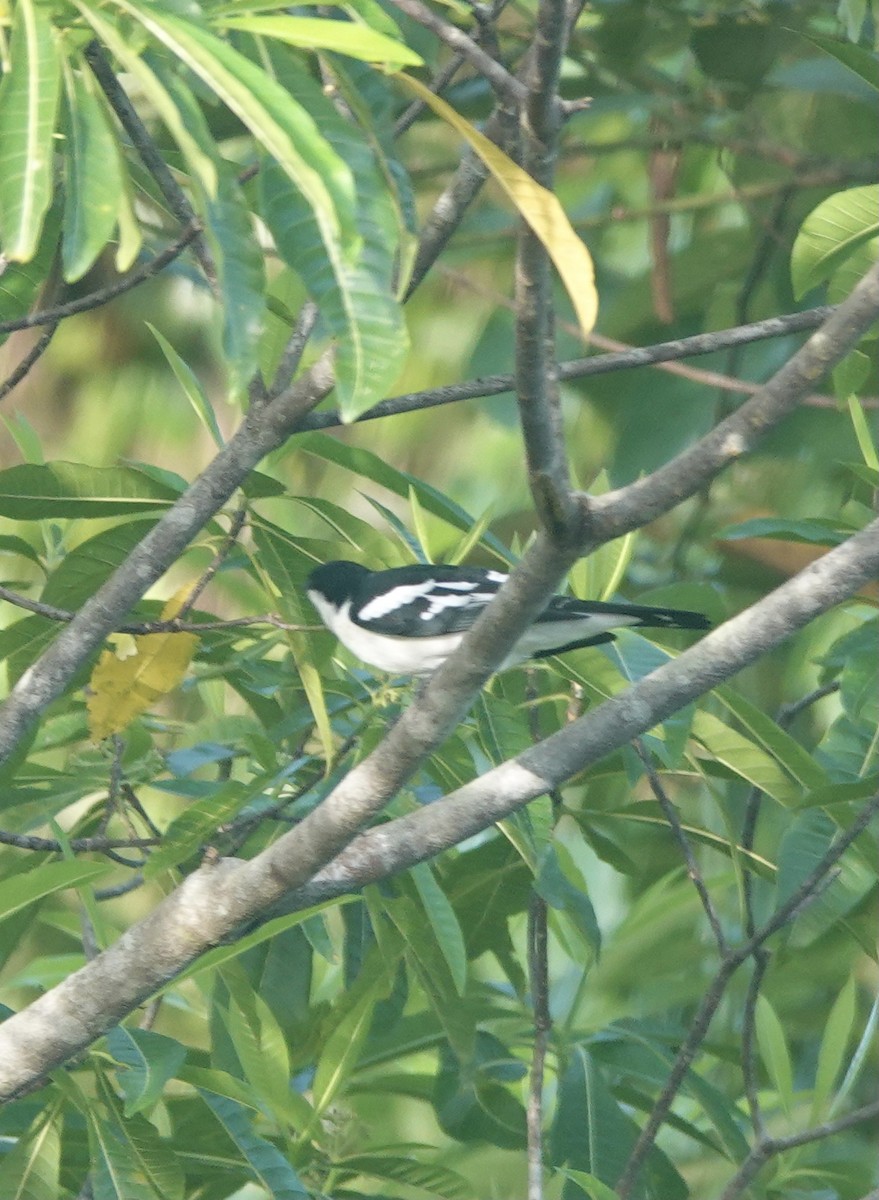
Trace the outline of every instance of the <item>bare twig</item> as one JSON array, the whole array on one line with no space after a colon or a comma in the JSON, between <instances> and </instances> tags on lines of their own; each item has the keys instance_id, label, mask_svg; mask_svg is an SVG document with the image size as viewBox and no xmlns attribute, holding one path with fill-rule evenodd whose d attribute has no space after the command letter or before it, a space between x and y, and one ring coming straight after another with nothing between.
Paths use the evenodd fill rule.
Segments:
<instances>
[{"instance_id":1,"label":"bare twig","mask_svg":"<svg viewBox=\"0 0 879 1200\"><path fill-rule=\"evenodd\" d=\"M47 349L58 327L58 323L54 322L43 332L35 343L0 386L0 402L7 397L23 380Z\"/></svg>"},{"instance_id":2,"label":"bare twig","mask_svg":"<svg viewBox=\"0 0 879 1200\"><path fill-rule=\"evenodd\" d=\"M118 80L99 43L95 40L87 44L83 54L113 110L174 215L183 229L194 228L193 249L212 291L216 294L217 288L216 266L201 232L201 226L189 200L169 169L165 160Z\"/></svg>"},{"instance_id":3,"label":"bare twig","mask_svg":"<svg viewBox=\"0 0 879 1200\"><path fill-rule=\"evenodd\" d=\"M233 548L244 525L247 518L247 506L242 502L233 514L228 532L209 565L203 573L181 606L178 615L183 618L190 613L201 595L212 580Z\"/></svg>"},{"instance_id":4,"label":"bare twig","mask_svg":"<svg viewBox=\"0 0 879 1200\"><path fill-rule=\"evenodd\" d=\"M288 622L277 614L268 613L253 616L211 621L186 621L178 618L150 621L121 623L110 632L138 635L168 632L187 632L198 633L248 627L264 624L287 631L300 632L314 632L324 629L322 625L305 625ZM69 623L76 617L75 612L30 599L0 585L0 599L22 609L61 623Z\"/></svg>"},{"instance_id":5,"label":"bare twig","mask_svg":"<svg viewBox=\"0 0 879 1200\"><path fill-rule=\"evenodd\" d=\"M744 1192L752 1180L770 1159L785 1151L830 1137L865 1122L875 1120L879 1113L879 1101L875 1101L844 1116L784 1137L764 1137L758 1141L722 1193L720 1200L734 1200ZM874 1191L862 1200L879 1197L879 1191Z\"/></svg>"},{"instance_id":6,"label":"bare twig","mask_svg":"<svg viewBox=\"0 0 879 1200\"><path fill-rule=\"evenodd\" d=\"M632 744L643 765L651 788L667 820L686 864L688 875L694 885L714 936L719 952L723 955L727 949L727 942L694 854L675 807L665 790L660 777L654 766L652 759L642 738L635 738Z\"/></svg>"},{"instance_id":7,"label":"bare twig","mask_svg":"<svg viewBox=\"0 0 879 1200\"><path fill-rule=\"evenodd\" d=\"M748 324L740 327L678 339L623 351L567 361L557 365L558 380L564 381L668 362L685 357L711 353L727 347L812 330L824 323L835 310L825 306ZM464 383L399 395L381 402L361 415L358 420L363 421L515 391L515 376L511 374L484 376ZM332 411L311 414L303 424L303 429L321 429L342 425L339 413ZM763 385L749 385L741 381L739 390L759 392Z\"/></svg>"},{"instance_id":8,"label":"bare twig","mask_svg":"<svg viewBox=\"0 0 879 1200\"><path fill-rule=\"evenodd\" d=\"M555 355L554 315L552 301L552 269L545 245L523 220L519 231L515 272L515 381L531 491L537 514L548 535L560 544L569 543L580 536L580 511L572 496L564 439ZM560 68L566 40L566 0L542 0L538 9L532 59L526 74L527 92L520 109L520 134L523 166L543 187L552 188L560 123L557 102Z\"/></svg>"},{"instance_id":9,"label":"bare twig","mask_svg":"<svg viewBox=\"0 0 879 1200\"><path fill-rule=\"evenodd\" d=\"M135 837L115 838L100 836L98 837L74 838L65 843L76 853L102 852L118 849L140 849L155 846L161 841L158 837L140 838ZM56 839L17 834L11 832L0 830L0 843L29 851L50 852L62 853L66 846Z\"/></svg>"},{"instance_id":10,"label":"bare twig","mask_svg":"<svg viewBox=\"0 0 879 1200\"><path fill-rule=\"evenodd\" d=\"M435 35L438 39L463 58L488 82L499 98L510 104L519 104L526 98L526 87L502 65L483 50L477 42L455 26L439 17L420 0L393 0L394 6Z\"/></svg>"},{"instance_id":11,"label":"bare twig","mask_svg":"<svg viewBox=\"0 0 879 1200\"><path fill-rule=\"evenodd\" d=\"M199 233L199 226L190 226L169 246L116 282L85 296L22 317L0 322L0 334L46 325L53 325L70 316L102 306L117 296L134 288L152 278L178 257Z\"/></svg>"},{"instance_id":12,"label":"bare twig","mask_svg":"<svg viewBox=\"0 0 879 1200\"><path fill-rule=\"evenodd\" d=\"M666 1083L633 1149L625 1169L616 1186L620 1200L627 1200L643 1163L665 1119L725 992L727 984L737 969L775 933L788 924L817 893L824 881L853 841L859 836L879 809L879 795L876 795L861 811L848 830L839 836L806 879L784 903L780 904L771 918L742 945L728 951L692 1022L686 1038L679 1050Z\"/></svg>"}]
</instances>

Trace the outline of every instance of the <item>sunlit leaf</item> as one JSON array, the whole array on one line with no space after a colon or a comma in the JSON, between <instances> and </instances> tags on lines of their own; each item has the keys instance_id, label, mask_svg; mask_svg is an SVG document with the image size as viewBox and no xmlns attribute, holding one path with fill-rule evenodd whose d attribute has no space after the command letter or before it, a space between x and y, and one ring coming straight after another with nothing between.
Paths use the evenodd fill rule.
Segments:
<instances>
[{"instance_id":1,"label":"sunlit leaf","mask_svg":"<svg viewBox=\"0 0 879 1200\"><path fill-rule=\"evenodd\" d=\"M135 718L152 708L156 702L179 686L185 676L199 640L196 634L184 631L137 635L133 638L134 652L120 658L112 649L103 651L91 675L87 702L90 732L93 740L98 741L127 728Z\"/></svg>"},{"instance_id":2,"label":"sunlit leaf","mask_svg":"<svg viewBox=\"0 0 879 1200\"><path fill-rule=\"evenodd\" d=\"M412 77L400 74L399 78L429 107L459 133L479 156L548 252L564 284L575 311L583 336L588 335L594 326L598 309L598 297L594 281L594 269L589 251L574 230L558 198L540 185L500 149L426 86Z\"/></svg>"},{"instance_id":3,"label":"sunlit leaf","mask_svg":"<svg viewBox=\"0 0 879 1200\"><path fill-rule=\"evenodd\" d=\"M81 67L75 70L68 64L64 73L67 104L67 134L64 144L66 170L65 174L64 223L62 239L62 259L65 280L73 283L89 270L111 237L116 224L121 200L122 178L115 137L109 125L104 105L97 94L93 75Z\"/></svg>"},{"instance_id":4,"label":"sunlit leaf","mask_svg":"<svg viewBox=\"0 0 879 1200\"><path fill-rule=\"evenodd\" d=\"M34 257L53 192L54 143L53 137L60 90L60 59L48 8L31 0L19 0L15 6L9 55L10 63L0 86L0 227L2 231L4 252L8 260L26 262Z\"/></svg>"},{"instance_id":5,"label":"sunlit leaf","mask_svg":"<svg viewBox=\"0 0 879 1200\"><path fill-rule=\"evenodd\" d=\"M382 63L392 68L423 65L422 57L407 46L362 24L338 20L286 15L282 16L224 16L220 19L224 26L279 40L300 48L333 51L370 62Z\"/></svg>"},{"instance_id":6,"label":"sunlit leaf","mask_svg":"<svg viewBox=\"0 0 879 1200\"><path fill-rule=\"evenodd\" d=\"M791 253L791 276L795 295L799 297L828 278L853 251L879 234L879 185L866 185L834 194L817 206L803 222Z\"/></svg>"}]
</instances>

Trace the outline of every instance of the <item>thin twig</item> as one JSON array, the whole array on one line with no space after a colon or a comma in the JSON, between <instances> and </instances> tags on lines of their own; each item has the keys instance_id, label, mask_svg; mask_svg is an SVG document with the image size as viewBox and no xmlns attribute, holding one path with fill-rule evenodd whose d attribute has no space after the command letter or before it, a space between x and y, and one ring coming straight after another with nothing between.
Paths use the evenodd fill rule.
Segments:
<instances>
[{"instance_id":1,"label":"thin twig","mask_svg":"<svg viewBox=\"0 0 879 1200\"><path fill-rule=\"evenodd\" d=\"M192 609L198 599L212 580L233 548L244 525L247 518L247 508L245 503L241 503L234 513L227 534L210 563L189 594L179 610L179 617L184 618Z\"/></svg>"},{"instance_id":2,"label":"thin twig","mask_svg":"<svg viewBox=\"0 0 879 1200\"><path fill-rule=\"evenodd\" d=\"M218 290L216 265L201 233L200 222L187 196L174 177L163 156L120 83L97 40L93 40L86 47L83 54L109 103L172 212L184 229L196 226L196 235L193 240L193 250L213 293L217 295Z\"/></svg>"},{"instance_id":3,"label":"thin twig","mask_svg":"<svg viewBox=\"0 0 879 1200\"><path fill-rule=\"evenodd\" d=\"M87 295L22 317L0 322L0 334L46 325L54 325L70 316L102 306L117 296L134 288L152 278L177 258L194 240L200 231L200 225L189 225L174 242L116 282Z\"/></svg>"},{"instance_id":4,"label":"thin twig","mask_svg":"<svg viewBox=\"0 0 879 1200\"><path fill-rule=\"evenodd\" d=\"M307 343L316 323L318 312L317 306L311 301L306 301L300 310L296 324L291 333L276 371L272 385L266 396L266 400L270 401L283 392L291 383L299 367Z\"/></svg>"},{"instance_id":5,"label":"thin twig","mask_svg":"<svg viewBox=\"0 0 879 1200\"><path fill-rule=\"evenodd\" d=\"M695 355L708 354L732 345L754 342L811 330L821 325L836 310L828 305L724 330L696 335L623 351L572 360L558 364L558 380L564 381L657 364ZM381 402L358 417L358 422L515 391L515 378L511 373L483 377L465 382L393 397ZM343 424L338 412L330 410L312 414L300 425L303 430L332 428ZM755 392L763 385L755 385Z\"/></svg>"},{"instance_id":6,"label":"thin twig","mask_svg":"<svg viewBox=\"0 0 879 1200\"><path fill-rule=\"evenodd\" d=\"M778 1138L764 1137L752 1149L721 1195L720 1200L734 1200L741 1195L768 1160L787 1150L830 1137L862 1123L875 1119L879 1114L879 1101L875 1101L844 1116L797 1133ZM863 1199L879 1196L879 1191L875 1191Z\"/></svg>"},{"instance_id":7,"label":"thin twig","mask_svg":"<svg viewBox=\"0 0 879 1200\"><path fill-rule=\"evenodd\" d=\"M573 498L565 445L556 364L552 269L545 245L524 221L520 223L515 270L515 370L516 390L531 492L538 517L550 537L561 545L580 535L580 508ZM538 8L532 58L526 75L527 91L518 116L523 168L543 187L552 189L558 152L559 116L557 102L561 64L566 42L566 0L542 0Z\"/></svg>"},{"instance_id":8,"label":"thin twig","mask_svg":"<svg viewBox=\"0 0 879 1200\"><path fill-rule=\"evenodd\" d=\"M159 837L141 838L86 837L70 839L68 843L70 849L77 853L100 852L104 853L116 849L142 849L157 845L160 841ZM31 835L23 835L0 830L0 843L24 850L46 852L62 853L66 845L56 839L47 838Z\"/></svg>"},{"instance_id":9,"label":"thin twig","mask_svg":"<svg viewBox=\"0 0 879 1200\"><path fill-rule=\"evenodd\" d=\"M741 1039L743 1086L753 1129L758 1138L764 1133L757 1078L756 1005L763 979L769 964L770 956L763 946L754 951L754 967L743 1006ZM746 852L753 850L763 795L761 788L755 787L750 790L746 801L740 840L741 849ZM798 714L825 696L838 690L839 684L835 681L815 690L799 700L781 709L775 722L785 730ZM754 936L756 929L753 898L754 878L747 853L743 859L742 895L745 933L750 938Z\"/></svg>"},{"instance_id":10,"label":"thin twig","mask_svg":"<svg viewBox=\"0 0 879 1200\"><path fill-rule=\"evenodd\" d=\"M265 623L281 630L296 632L315 632L324 629L322 625L305 625L288 622L273 612L253 616L210 621L187 621L177 618L149 621L121 623L113 632L137 635L185 632L198 633L248 627ZM60 623L69 623L76 617L75 612L30 599L0 585L0 599L24 610Z\"/></svg>"},{"instance_id":11,"label":"thin twig","mask_svg":"<svg viewBox=\"0 0 879 1200\"><path fill-rule=\"evenodd\" d=\"M462 56L494 90L498 98L509 104L518 105L525 100L527 93L525 85L479 46L477 42L455 26L439 17L420 0L392 0L394 6L435 35L441 41L456 53Z\"/></svg>"},{"instance_id":12,"label":"thin twig","mask_svg":"<svg viewBox=\"0 0 879 1200\"><path fill-rule=\"evenodd\" d=\"M830 873L850 845L863 831L879 808L879 793L865 805L848 830L841 834L802 883L753 936L740 946L729 948L692 1021L686 1037L679 1050L665 1085L652 1110L647 1122L638 1138L616 1187L619 1200L628 1200L643 1163L651 1149L693 1060L706 1035L711 1021L736 970L773 935L795 918L805 905L812 901Z\"/></svg>"},{"instance_id":13,"label":"thin twig","mask_svg":"<svg viewBox=\"0 0 879 1200\"><path fill-rule=\"evenodd\" d=\"M635 738L632 744L643 765L651 788L668 822L686 864L688 875L693 883L709 923L720 954L725 954L728 948L726 938L694 854L675 807L668 795L654 766L652 758L642 738Z\"/></svg>"},{"instance_id":14,"label":"thin twig","mask_svg":"<svg viewBox=\"0 0 879 1200\"><path fill-rule=\"evenodd\" d=\"M0 386L0 402L12 392L23 380L41 357L48 347L58 327L58 321L48 327Z\"/></svg>"}]
</instances>

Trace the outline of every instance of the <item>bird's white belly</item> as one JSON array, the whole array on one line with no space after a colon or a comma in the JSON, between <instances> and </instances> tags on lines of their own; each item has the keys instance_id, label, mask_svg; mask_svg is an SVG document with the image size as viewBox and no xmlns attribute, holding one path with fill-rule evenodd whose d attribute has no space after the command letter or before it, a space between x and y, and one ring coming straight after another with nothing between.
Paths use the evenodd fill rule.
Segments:
<instances>
[{"instance_id":1,"label":"bird's white belly","mask_svg":"<svg viewBox=\"0 0 879 1200\"><path fill-rule=\"evenodd\" d=\"M348 611L348 604L337 610L316 593L311 591L310 597L325 623L343 645L360 660L391 674L428 674L435 670L461 642L464 633L456 633L430 637L406 638L377 633L364 628L351 620Z\"/></svg>"}]
</instances>

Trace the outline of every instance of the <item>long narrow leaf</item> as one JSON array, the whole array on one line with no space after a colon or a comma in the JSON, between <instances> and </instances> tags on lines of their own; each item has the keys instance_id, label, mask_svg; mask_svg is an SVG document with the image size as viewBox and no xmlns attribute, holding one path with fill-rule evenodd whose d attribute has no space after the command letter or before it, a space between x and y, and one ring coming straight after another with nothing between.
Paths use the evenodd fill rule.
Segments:
<instances>
[{"instance_id":1,"label":"long narrow leaf","mask_svg":"<svg viewBox=\"0 0 879 1200\"><path fill-rule=\"evenodd\" d=\"M0 88L0 221L6 258L12 261L28 262L36 251L53 192L54 129L60 91L60 60L48 9L29 0L19 0L15 7L10 52L10 68Z\"/></svg>"},{"instance_id":2,"label":"long narrow leaf","mask_svg":"<svg viewBox=\"0 0 879 1200\"><path fill-rule=\"evenodd\" d=\"M481 159L548 252L563 282L573 306L583 335L588 335L594 326L598 308L598 298L594 282L594 267L588 250L574 230L557 197L539 184L492 142L461 116L447 103L414 78L401 74L399 78L421 100L461 135Z\"/></svg>"}]
</instances>

